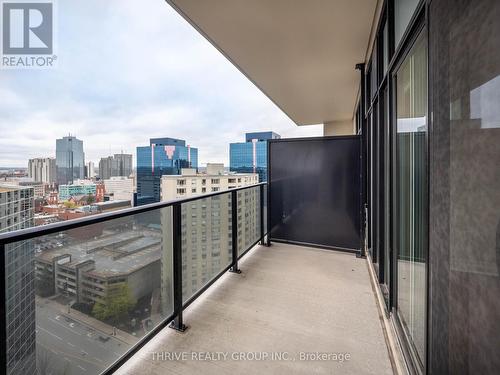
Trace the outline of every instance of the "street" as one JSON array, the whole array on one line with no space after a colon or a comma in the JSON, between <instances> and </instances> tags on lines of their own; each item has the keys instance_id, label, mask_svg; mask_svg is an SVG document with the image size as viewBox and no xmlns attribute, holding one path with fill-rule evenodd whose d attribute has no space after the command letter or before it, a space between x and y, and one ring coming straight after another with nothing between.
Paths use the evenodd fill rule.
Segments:
<instances>
[{"instance_id":1,"label":"street","mask_svg":"<svg viewBox=\"0 0 500 375\"><path fill-rule=\"evenodd\" d=\"M79 322L62 315L53 302L46 303L42 300L37 302L36 319L37 328L36 339L37 348L39 348L38 356L42 355L40 349L44 349L48 356L47 360L50 364L50 370L46 373L56 375L63 375L98 374L115 361L128 349L127 344Z\"/></svg>"}]
</instances>

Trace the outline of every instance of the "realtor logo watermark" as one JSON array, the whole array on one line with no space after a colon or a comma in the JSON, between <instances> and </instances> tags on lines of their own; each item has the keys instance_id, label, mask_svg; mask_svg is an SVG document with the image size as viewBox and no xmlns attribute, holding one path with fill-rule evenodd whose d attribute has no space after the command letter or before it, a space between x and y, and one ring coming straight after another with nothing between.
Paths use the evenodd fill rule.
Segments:
<instances>
[{"instance_id":1,"label":"realtor logo watermark","mask_svg":"<svg viewBox=\"0 0 500 375\"><path fill-rule=\"evenodd\" d=\"M1 5L2 35L1 39L2 43L1 50L1 68L8 69L47 68L54 67L57 61L57 55L55 54L54 31L55 18L54 5L53 1L36 1L2 0Z\"/></svg>"}]
</instances>

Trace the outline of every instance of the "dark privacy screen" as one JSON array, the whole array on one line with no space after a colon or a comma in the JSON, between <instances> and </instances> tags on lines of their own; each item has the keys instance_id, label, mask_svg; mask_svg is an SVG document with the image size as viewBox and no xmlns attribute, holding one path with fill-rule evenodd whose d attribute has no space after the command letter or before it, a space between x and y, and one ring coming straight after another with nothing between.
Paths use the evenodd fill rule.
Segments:
<instances>
[{"instance_id":1,"label":"dark privacy screen","mask_svg":"<svg viewBox=\"0 0 500 375\"><path fill-rule=\"evenodd\" d=\"M270 189L270 220L271 240L277 240L311 244L330 247L356 250L360 250L360 137L356 136L311 138L273 140L269 142L269 155L268 166Z\"/></svg>"}]
</instances>

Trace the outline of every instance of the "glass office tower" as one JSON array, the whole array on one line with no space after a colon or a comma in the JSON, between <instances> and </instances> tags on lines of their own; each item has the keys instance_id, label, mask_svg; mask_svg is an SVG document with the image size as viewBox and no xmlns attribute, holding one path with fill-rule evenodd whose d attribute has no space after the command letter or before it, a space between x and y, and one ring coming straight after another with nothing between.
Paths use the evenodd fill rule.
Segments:
<instances>
[{"instance_id":1,"label":"glass office tower","mask_svg":"<svg viewBox=\"0 0 500 375\"><path fill-rule=\"evenodd\" d=\"M56 156L57 178L57 184L72 184L76 180L85 178L85 166L83 146L83 141L71 136L67 136L56 140Z\"/></svg>"},{"instance_id":2,"label":"glass office tower","mask_svg":"<svg viewBox=\"0 0 500 375\"><path fill-rule=\"evenodd\" d=\"M246 133L246 142L230 144L230 171L241 173L259 173L259 182L263 182L267 181L267 140L272 139L278 139L282 137L278 134L270 131L268 132L262 132Z\"/></svg>"},{"instance_id":3,"label":"glass office tower","mask_svg":"<svg viewBox=\"0 0 500 375\"><path fill-rule=\"evenodd\" d=\"M137 193L135 205L141 205L160 201L160 188L162 175L173 175L180 174L182 168L198 168L198 149L185 144L184 140L169 138L152 138L149 146L137 147Z\"/></svg>"}]
</instances>

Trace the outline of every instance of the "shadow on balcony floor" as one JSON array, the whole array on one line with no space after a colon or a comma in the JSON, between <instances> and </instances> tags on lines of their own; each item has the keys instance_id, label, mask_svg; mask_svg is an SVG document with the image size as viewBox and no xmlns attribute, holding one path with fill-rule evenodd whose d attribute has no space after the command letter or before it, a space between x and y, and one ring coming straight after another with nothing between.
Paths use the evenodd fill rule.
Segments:
<instances>
[{"instance_id":1,"label":"shadow on balcony floor","mask_svg":"<svg viewBox=\"0 0 500 375\"><path fill-rule=\"evenodd\" d=\"M190 328L183 334L166 328L116 373L121 374L336 374L393 374L365 261L350 254L304 247L274 243L270 248L257 246L240 263L242 275L227 273L185 311L185 322ZM242 356L276 355L283 352L286 360L243 360ZM302 360L301 353L317 353L329 353L329 360ZM213 354L221 352L219 360L192 360L193 356L199 352ZM186 360L169 360L174 354L187 356ZM348 360L340 361L340 354L351 356Z\"/></svg>"}]
</instances>

